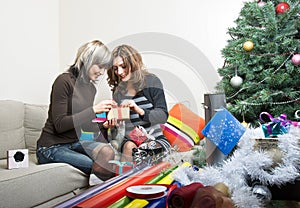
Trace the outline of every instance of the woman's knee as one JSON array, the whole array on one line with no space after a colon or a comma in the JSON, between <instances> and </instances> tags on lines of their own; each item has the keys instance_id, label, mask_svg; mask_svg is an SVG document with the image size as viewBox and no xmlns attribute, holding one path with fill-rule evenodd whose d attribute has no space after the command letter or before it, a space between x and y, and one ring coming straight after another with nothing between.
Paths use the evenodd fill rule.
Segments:
<instances>
[{"instance_id":1,"label":"woman's knee","mask_svg":"<svg viewBox=\"0 0 300 208\"><path fill-rule=\"evenodd\" d=\"M132 152L133 147L134 148L137 148L137 146L134 142L130 141L129 141L125 143L123 148L123 152L127 153L125 152L129 153L127 152Z\"/></svg>"},{"instance_id":2,"label":"woman's knee","mask_svg":"<svg viewBox=\"0 0 300 208\"><path fill-rule=\"evenodd\" d=\"M110 145L103 145L105 146L101 146L101 148L98 148L94 150L96 152L92 153L95 155L95 160L98 160L102 158L102 160L113 160L115 156L115 153L113 149Z\"/></svg>"},{"instance_id":3,"label":"woman's knee","mask_svg":"<svg viewBox=\"0 0 300 208\"><path fill-rule=\"evenodd\" d=\"M108 156L114 156L115 153L114 152L113 148L111 146L107 145L103 147L100 152L102 152L100 153Z\"/></svg>"}]
</instances>

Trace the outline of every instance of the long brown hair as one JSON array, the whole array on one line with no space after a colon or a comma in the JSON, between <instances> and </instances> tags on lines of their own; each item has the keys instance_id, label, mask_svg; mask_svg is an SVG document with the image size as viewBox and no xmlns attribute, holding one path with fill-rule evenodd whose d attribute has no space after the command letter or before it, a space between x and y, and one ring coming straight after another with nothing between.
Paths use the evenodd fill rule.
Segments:
<instances>
[{"instance_id":1,"label":"long brown hair","mask_svg":"<svg viewBox=\"0 0 300 208\"><path fill-rule=\"evenodd\" d=\"M121 57L126 67L131 70L132 75L129 80L136 91L137 92L141 91L145 86L145 76L146 74L150 74L145 68L143 63L141 54L137 52L137 50L132 47L128 45L121 45L117 47L112 51L112 60L118 57ZM122 82L119 78L115 73L115 72L112 66L107 72L108 76L107 80L110 87L112 87L112 91L114 92L117 90L123 92L126 90L127 82Z\"/></svg>"}]
</instances>

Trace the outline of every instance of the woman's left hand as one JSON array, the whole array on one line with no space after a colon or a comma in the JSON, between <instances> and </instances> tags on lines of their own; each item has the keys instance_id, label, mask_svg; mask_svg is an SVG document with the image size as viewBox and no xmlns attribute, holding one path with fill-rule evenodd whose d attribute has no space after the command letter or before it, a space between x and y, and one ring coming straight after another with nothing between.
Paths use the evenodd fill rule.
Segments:
<instances>
[{"instance_id":1,"label":"woman's left hand","mask_svg":"<svg viewBox=\"0 0 300 208\"><path fill-rule=\"evenodd\" d=\"M103 127L106 128L111 128L117 126L117 119L113 118L115 119L107 120L103 123Z\"/></svg>"},{"instance_id":2,"label":"woman's left hand","mask_svg":"<svg viewBox=\"0 0 300 208\"><path fill-rule=\"evenodd\" d=\"M121 104L120 106L123 107L129 107L129 108L137 113L142 116L145 114L144 110L137 105L134 100L132 100L126 99L128 100L124 100Z\"/></svg>"}]
</instances>

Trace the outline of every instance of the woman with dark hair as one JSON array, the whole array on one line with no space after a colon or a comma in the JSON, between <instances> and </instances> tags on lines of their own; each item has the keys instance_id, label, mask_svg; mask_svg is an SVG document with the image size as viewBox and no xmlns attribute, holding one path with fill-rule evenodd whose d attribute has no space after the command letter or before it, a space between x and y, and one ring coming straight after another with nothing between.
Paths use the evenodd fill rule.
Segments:
<instances>
[{"instance_id":1,"label":"woman with dark hair","mask_svg":"<svg viewBox=\"0 0 300 208\"><path fill-rule=\"evenodd\" d=\"M166 151L171 147L168 141L164 136L159 125L166 122L168 117L168 113L163 86L159 78L155 75L147 71L144 66L141 55L133 47L126 45L122 45L115 48L112 53L113 67L107 71L108 75L108 82L112 89L114 99L121 107L130 107L130 120L125 122L125 137L121 144L121 150L122 154L121 161L132 161L132 149L138 147L138 144L130 138L129 133L137 126L141 126L155 138L156 146L161 147Z\"/></svg>"},{"instance_id":2,"label":"woman with dark hair","mask_svg":"<svg viewBox=\"0 0 300 208\"><path fill-rule=\"evenodd\" d=\"M100 179L105 180L113 176L113 167L108 161L114 159L114 152L112 148L106 140L106 129L101 125L92 122L96 114L107 112L111 109L114 104L114 100L104 100L97 104L94 104L95 95L97 90L94 84L97 82L98 78L104 74L106 69L110 68L111 60L111 54L107 47L99 40L96 40L83 44L78 50L74 63L69 67L67 71L59 75L53 83L47 120L37 143L37 157L40 164L61 162L69 164L81 170L87 174L95 173ZM81 140L83 132L93 132L93 138L90 140Z\"/></svg>"}]
</instances>

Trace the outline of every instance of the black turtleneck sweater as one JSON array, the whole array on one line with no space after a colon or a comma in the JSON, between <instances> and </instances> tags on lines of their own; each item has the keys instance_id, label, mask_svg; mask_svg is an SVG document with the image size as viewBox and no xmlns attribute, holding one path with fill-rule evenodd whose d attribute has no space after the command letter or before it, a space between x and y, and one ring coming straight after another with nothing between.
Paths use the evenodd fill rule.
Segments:
<instances>
[{"instance_id":1,"label":"black turtleneck sweater","mask_svg":"<svg viewBox=\"0 0 300 208\"><path fill-rule=\"evenodd\" d=\"M57 77L52 86L48 116L40 137L36 145L47 147L57 144L64 144L78 142L81 129L85 131L99 131L98 125L91 122L92 119L95 118L95 114L92 108L96 91L95 87L91 82L85 83L76 81L76 78L70 73L63 73Z\"/></svg>"}]
</instances>

